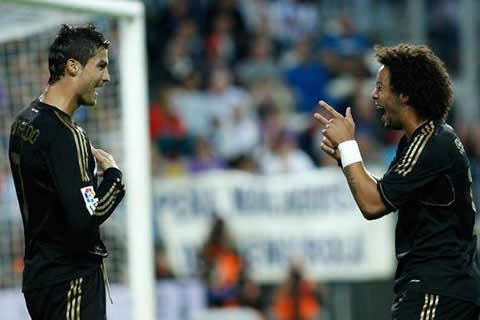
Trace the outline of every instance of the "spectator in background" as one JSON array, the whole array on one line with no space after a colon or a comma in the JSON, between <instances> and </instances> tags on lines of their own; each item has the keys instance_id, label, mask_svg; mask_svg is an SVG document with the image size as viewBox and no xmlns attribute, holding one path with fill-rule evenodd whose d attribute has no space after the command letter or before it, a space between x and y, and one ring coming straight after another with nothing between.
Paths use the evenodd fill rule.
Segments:
<instances>
[{"instance_id":1,"label":"spectator in background","mask_svg":"<svg viewBox=\"0 0 480 320\"><path fill-rule=\"evenodd\" d=\"M240 8L243 13L250 34L254 34L258 37L259 36L271 38L271 34L270 11L271 11L270 0L241 0L240 3Z\"/></svg>"},{"instance_id":2,"label":"spectator in background","mask_svg":"<svg viewBox=\"0 0 480 320\"><path fill-rule=\"evenodd\" d=\"M204 56L204 51L203 40L199 33L199 28L197 23L195 19L191 18L187 18L181 21L176 32L174 36L184 43L184 45L189 55L193 61L197 68Z\"/></svg>"},{"instance_id":3,"label":"spectator in background","mask_svg":"<svg viewBox=\"0 0 480 320\"><path fill-rule=\"evenodd\" d=\"M446 64L447 68L452 74L456 74L459 72L460 62L460 31L458 18L459 6L459 1L445 0L435 1L429 0L427 3L430 14L430 18L427 23L428 40L432 48Z\"/></svg>"},{"instance_id":4,"label":"spectator in background","mask_svg":"<svg viewBox=\"0 0 480 320\"><path fill-rule=\"evenodd\" d=\"M159 58L163 57L165 49L165 44L169 43L172 37L177 31L182 22L187 19L192 19L194 15L190 8L189 0L168 0L168 5L164 8L155 10L147 11L147 18L148 28L146 29L147 33L147 41L148 55L150 62L150 66L154 71L161 62Z\"/></svg>"},{"instance_id":5,"label":"spectator in background","mask_svg":"<svg viewBox=\"0 0 480 320\"><path fill-rule=\"evenodd\" d=\"M169 85L176 84L180 84L196 70L203 59L205 52L204 43L204 39L199 35L197 20L188 14L176 23L175 31L171 34L162 46L162 50L155 52L155 58L156 63L150 69L154 71L150 73L150 84L153 92L158 84Z\"/></svg>"},{"instance_id":6,"label":"spectator in background","mask_svg":"<svg viewBox=\"0 0 480 320\"><path fill-rule=\"evenodd\" d=\"M330 29L319 41L319 48L322 62L326 67L331 76L331 80L327 89L329 95L333 100L336 105L349 105L351 99L354 94L356 85L356 79L368 77L368 69L366 61L366 57L371 47L370 41L362 34L355 29L353 18L350 14L345 13L338 16L331 24ZM344 113L345 109L341 108L339 112Z\"/></svg>"},{"instance_id":7,"label":"spectator in background","mask_svg":"<svg viewBox=\"0 0 480 320\"><path fill-rule=\"evenodd\" d=\"M287 62L285 77L288 84L295 92L297 100L297 105L296 112L302 112L311 113L316 106L319 100L327 97L326 87L328 79L328 75L327 71L322 63L314 57L311 45L311 39L305 38L296 42L292 61Z\"/></svg>"},{"instance_id":8,"label":"spectator in background","mask_svg":"<svg viewBox=\"0 0 480 320\"><path fill-rule=\"evenodd\" d=\"M246 91L238 87L232 85L230 72L226 69L216 69L211 74L209 83L208 104L210 108L213 119L212 140L215 148L224 159L228 161L242 154L251 152L258 143L259 139L259 132L255 118L255 114L251 108L250 101L250 97Z\"/></svg>"},{"instance_id":9,"label":"spectator in background","mask_svg":"<svg viewBox=\"0 0 480 320\"><path fill-rule=\"evenodd\" d=\"M230 161L242 155L251 153L258 144L260 137L259 129L256 120L247 112L249 111L241 106L235 106L232 117L230 121L222 123L215 133L213 140L221 156L228 161Z\"/></svg>"},{"instance_id":10,"label":"spectator in background","mask_svg":"<svg viewBox=\"0 0 480 320\"><path fill-rule=\"evenodd\" d=\"M201 275L207 285L208 291L208 305L211 307L221 307L246 305L256 307L258 307L258 301L260 294L258 286L247 278L247 270L245 260L238 252L222 218L217 217L214 222L205 244L200 251L199 256Z\"/></svg>"},{"instance_id":11,"label":"spectator in background","mask_svg":"<svg viewBox=\"0 0 480 320\"><path fill-rule=\"evenodd\" d=\"M238 3L237 0L218 0L214 1L210 1L210 4L207 9L205 25L206 27L206 33L210 38L217 33L222 33L219 29L227 28L224 26L219 26L219 24L226 24L228 20L228 31L231 42L235 44L235 50L230 58L234 61L245 56L249 38L246 22Z\"/></svg>"},{"instance_id":12,"label":"spectator in background","mask_svg":"<svg viewBox=\"0 0 480 320\"><path fill-rule=\"evenodd\" d=\"M286 119L287 115L278 108L275 104L270 102L264 103L259 110L259 115L261 130L261 142L259 146L259 151L263 152L271 148L274 142L276 137L285 129L286 123Z\"/></svg>"},{"instance_id":13,"label":"spectator in background","mask_svg":"<svg viewBox=\"0 0 480 320\"><path fill-rule=\"evenodd\" d=\"M259 154L258 160L261 173L268 175L303 172L314 168L314 164L307 154L297 147L295 135L291 132L285 129L283 129L273 140L271 148L262 150Z\"/></svg>"},{"instance_id":14,"label":"spectator in background","mask_svg":"<svg viewBox=\"0 0 480 320\"><path fill-rule=\"evenodd\" d=\"M163 83L159 83L170 85L180 83L192 73L195 67L193 58L190 55L189 48L184 40L179 37L173 37L168 44L164 55L163 64L156 70L159 77Z\"/></svg>"},{"instance_id":15,"label":"spectator in background","mask_svg":"<svg viewBox=\"0 0 480 320\"><path fill-rule=\"evenodd\" d=\"M259 172L258 164L255 159L251 154L243 154L238 157L231 160L229 164L229 168L235 170L237 170L247 172L253 174L258 174Z\"/></svg>"},{"instance_id":16,"label":"spectator in background","mask_svg":"<svg viewBox=\"0 0 480 320\"><path fill-rule=\"evenodd\" d=\"M285 116L293 111L295 107L295 98L292 91L282 79L270 78L266 78L262 81L258 81L255 86L250 88L250 94L252 98L252 104L261 122L265 118L266 114L271 111L272 108L276 108Z\"/></svg>"},{"instance_id":17,"label":"spectator in background","mask_svg":"<svg viewBox=\"0 0 480 320\"><path fill-rule=\"evenodd\" d=\"M269 19L271 24L270 28L273 33L273 38L278 45L280 50L288 49L289 48L300 40L307 38L312 38L315 34L317 26L318 13L313 0L279 0L271 3Z\"/></svg>"},{"instance_id":18,"label":"spectator in background","mask_svg":"<svg viewBox=\"0 0 480 320\"><path fill-rule=\"evenodd\" d=\"M266 79L274 79L279 77L280 71L274 60L271 51L271 42L269 38L263 37L256 37L250 42L249 54L247 58L239 63L235 69L237 78L240 84L248 88L254 87L257 83Z\"/></svg>"},{"instance_id":19,"label":"spectator in background","mask_svg":"<svg viewBox=\"0 0 480 320\"><path fill-rule=\"evenodd\" d=\"M309 123L306 128L299 133L298 144L300 149L307 154L315 165L319 167L326 165L337 165L337 163L329 160L329 157L325 157L320 147L322 142L323 136L322 132L323 126L319 124L317 120L311 119ZM314 112L319 112L321 108L317 108Z\"/></svg>"},{"instance_id":20,"label":"spectator in background","mask_svg":"<svg viewBox=\"0 0 480 320\"><path fill-rule=\"evenodd\" d=\"M348 74L363 77L367 75L367 67L365 63L365 57L371 47L370 40L355 29L353 18L350 14L346 13L338 16L336 20L332 22L331 30L326 32L325 36L320 41L320 48L323 62L329 71L335 75Z\"/></svg>"},{"instance_id":21,"label":"spectator in background","mask_svg":"<svg viewBox=\"0 0 480 320\"><path fill-rule=\"evenodd\" d=\"M193 157L189 160L189 172L193 174L201 173L206 171L225 168L225 164L223 160L216 155L210 142L206 138L198 136L195 141L195 145Z\"/></svg>"},{"instance_id":22,"label":"spectator in background","mask_svg":"<svg viewBox=\"0 0 480 320\"><path fill-rule=\"evenodd\" d=\"M205 48L208 61L208 68L213 68L227 66L231 66L236 59L238 53L237 50L238 43L235 39L232 29L232 23L233 25L232 17L227 14L221 13L212 17L213 22L212 30L207 35L205 39Z\"/></svg>"},{"instance_id":23,"label":"spectator in background","mask_svg":"<svg viewBox=\"0 0 480 320\"><path fill-rule=\"evenodd\" d=\"M157 99L152 102L150 106L150 136L153 142L157 145L158 149L163 156L171 158L174 158L181 155L192 155L192 141L185 128L183 121L175 110L175 106L170 102L168 97L169 91L165 88L159 87L157 90Z\"/></svg>"},{"instance_id":24,"label":"spectator in background","mask_svg":"<svg viewBox=\"0 0 480 320\"><path fill-rule=\"evenodd\" d=\"M202 136L209 136L211 133L212 115L208 103L208 94L203 90L201 90L202 75L198 70L194 70L182 80L181 85L173 87L170 96L169 94L170 102L177 106L177 110L179 115L183 121L186 128L189 134L195 137Z\"/></svg>"},{"instance_id":25,"label":"spectator in background","mask_svg":"<svg viewBox=\"0 0 480 320\"><path fill-rule=\"evenodd\" d=\"M278 287L274 292L273 305L273 310L274 320L314 320L319 319L320 310L322 309L321 300L317 296L316 288L314 283L306 279L303 274L303 269L301 264L295 263L291 265L288 277L285 282Z\"/></svg>"}]
</instances>

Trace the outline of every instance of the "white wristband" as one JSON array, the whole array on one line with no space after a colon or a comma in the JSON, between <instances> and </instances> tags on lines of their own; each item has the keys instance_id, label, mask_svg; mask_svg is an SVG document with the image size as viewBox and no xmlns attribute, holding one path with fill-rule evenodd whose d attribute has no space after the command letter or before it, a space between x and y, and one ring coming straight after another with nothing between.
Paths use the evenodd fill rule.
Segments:
<instances>
[{"instance_id":1,"label":"white wristband","mask_svg":"<svg viewBox=\"0 0 480 320\"><path fill-rule=\"evenodd\" d=\"M362 158L359 150L357 142L354 140L350 140L340 143L338 146L338 148L340 155L342 166L344 168L351 164L358 162L362 162Z\"/></svg>"}]
</instances>

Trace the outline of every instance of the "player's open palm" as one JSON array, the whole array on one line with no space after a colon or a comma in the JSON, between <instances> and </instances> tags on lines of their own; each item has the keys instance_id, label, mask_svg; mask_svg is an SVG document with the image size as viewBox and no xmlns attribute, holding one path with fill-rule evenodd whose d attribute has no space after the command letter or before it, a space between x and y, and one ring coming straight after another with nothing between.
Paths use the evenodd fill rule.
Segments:
<instances>
[{"instance_id":1,"label":"player's open palm","mask_svg":"<svg viewBox=\"0 0 480 320\"><path fill-rule=\"evenodd\" d=\"M111 155L103 150L99 149L97 149L92 146L91 148L93 156L94 156L97 162L98 168L98 175L102 175L104 171L112 167L119 169L118 168L118 167L112 155Z\"/></svg>"}]
</instances>

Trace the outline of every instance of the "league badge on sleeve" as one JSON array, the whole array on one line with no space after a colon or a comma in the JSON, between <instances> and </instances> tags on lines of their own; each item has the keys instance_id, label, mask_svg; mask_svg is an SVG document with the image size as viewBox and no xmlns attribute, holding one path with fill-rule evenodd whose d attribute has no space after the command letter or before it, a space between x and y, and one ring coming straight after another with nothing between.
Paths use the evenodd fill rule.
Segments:
<instances>
[{"instance_id":1,"label":"league badge on sleeve","mask_svg":"<svg viewBox=\"0 0 480 320\"><path fill-rule=\"evenodd\" d=\"M96 194L94 190L93 186L89 186L85 187L80 189L80 190L87 209L91 215L95 214L95 210L99 200L95 196Z\"/></svg>"}]
</instances>

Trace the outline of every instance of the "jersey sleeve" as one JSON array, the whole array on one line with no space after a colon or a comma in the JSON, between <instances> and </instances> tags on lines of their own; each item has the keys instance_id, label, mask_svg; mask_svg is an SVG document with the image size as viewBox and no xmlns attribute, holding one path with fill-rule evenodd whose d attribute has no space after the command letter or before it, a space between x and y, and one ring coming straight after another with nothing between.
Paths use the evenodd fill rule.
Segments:
<instances>
[{"instance_id":1,"label":"jersey sleeve","mask_svg":"<svg viewBox=\"0 0 480 320\"><path fill-rule=\"evenodd\" d=\"M103 175L103 179L101 183L96 190L96 194L98 198L98 202L94 210L94 215L97 219L97 223L100 224L104 222L111 215L115 209L119 204L123 198L125 194L125 187L122 181L122 172L118 169L113 167L106 170Z\"/></svg>"},{"instance_id":2,"label":"jersey sleeve","mask_svg":"<svg viewBox=\"0 0 480 320\"><path fill-rule=\"evenodd\" d=\"M90 146L87 140L80 130L71 125L70 127L61 127L51 142L47 154L47 160L60 204L64 213L68 231L77 236L85 239L86 243L90 243L94 241L98 231L98 226L110 216L123 197L124 193L124 187L121 180L122 176L120 170L113 168L105 171L102 183L97 187L92 172L88 167L89 163Z\"/></svg>"},{"instance_id":3,"label":"jersey sleeve","mask_svg":"<svg viewBox=\"0 0 480 320\"><path fill-rule=\"evenodd\" d=\"M418 198L420 189L437 178L452 165L452 157L449 151L450 141L433 136L434 132L434 127L427 127L421 133L417 135L411 143L406 147L404 152L396 159L395 164L391 166L381 180L376 184L381 197L387 208L391 211L397 210L407 202Z\"/></svg>"}]
</instances>

